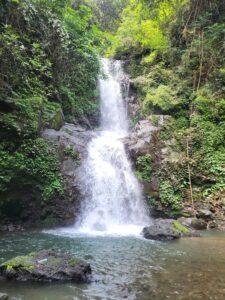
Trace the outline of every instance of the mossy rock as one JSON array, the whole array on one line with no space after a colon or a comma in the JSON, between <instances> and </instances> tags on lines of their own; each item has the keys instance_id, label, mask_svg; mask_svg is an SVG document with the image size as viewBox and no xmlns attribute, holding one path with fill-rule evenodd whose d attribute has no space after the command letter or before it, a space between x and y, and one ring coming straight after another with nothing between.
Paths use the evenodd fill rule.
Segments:
<instances>
[{"instance_id":1,"label":"mossy rock","mask_svg":"<svg viewBox=\"0 0 225 300\"><path fill-rule=\"evenodd\" d=\"M59 109L53 113L49 116L48 127L52 129L58 130L62 127L64 123L62 110L60 109Z\"/></svg>"},{"instance_id":2,"label":"mossy rock","mask_svg":"<svg viewBox=\"0 0 225 300\"><path fill-rule=\"evenodd\" d=\"M148 227L145 227L142 232L143 236L148 239L164 241L173 240L178 239L182 237L188 237L199 236L195 231L191 230L185 226L184 226L179 222L175 220L171 219L162 219L158 218L160 219L155 219L152 224Z\"/></svg>"},{"instance_id":3,"label":"mossy rock","mask_svg":"<svg viewBox=\"0 0 225 300\"><path fill-rule=\"evenodd\" d=\"M203 230L207 229L207 224L205 220L201 219L193 218L191 223L191 227L192 227L197 230Z\"/></svg>"},{"instance_id":4,"label":"mossy rock","mask_svg":"<svg viewBox=\"0 0 225 300\"><path fill-rule=\"evenodd\" d=\"M174 229L178 231L183 235L185 236L186 235L190 235L190 231L187 227L183 226L180 222L175 220L175 221L172 222Z\"/></svg>"},{"instance_id":5,"label":"mossy rock","mask_svg":"<svg viewBox=\"0 0 225 300\"><path fill-rule=\"evenodd\" d=\"M30 253L32 254L30 254L26 256L19 256L7 261L3 263L0 267L6 268L6 271L9 272L16 272L14 271L18 268L29 271L35 269L35 259L34 254Z\"/></svg>"},{"instance_id":6,"label":"mossy rock","mask_svg":"<svg viewBox=\"0 0 225 300\"><path fill-rule=\"evenodd\" d=\"M91 273L91 268L89 264L85 262L71 256L64 255L57 253L53 250L43 250L43 251L31 253L25 256L19 256L7 261L0 265L0 274L2 279L12 279L22 281L32 280L33 281L64 281L81 282L87 282Z\"/></svg>"}]
</instances>

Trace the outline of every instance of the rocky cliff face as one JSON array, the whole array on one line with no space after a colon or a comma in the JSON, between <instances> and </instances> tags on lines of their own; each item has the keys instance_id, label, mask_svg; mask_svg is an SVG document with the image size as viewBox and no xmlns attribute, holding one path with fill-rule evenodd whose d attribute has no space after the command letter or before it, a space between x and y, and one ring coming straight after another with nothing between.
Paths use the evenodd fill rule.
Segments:
<instances>
[{"instance_id":1,"label":"rocky cliff face","mask_svg":"<svg viewBox=\"0 0 225 300\"><path fill-rule=\"evenodd\" d=\"M64 225L73 224L76 217L79 212L80 202L80 195L78 187L77 172L79 168L81 160L85 157L87 144L94 135L93 131L87 130L85 127L77 126L73 124L65 123L63 126L63 121L60 116L55 122L53 117L49 129L45 129L42 133L42 138L48 143L49 149L52 149L56 153L64 183L64 191L63 196L59 194L45 201L42 196L40 191L29 183L26 185L20 185L17 181L4 196L4 205L2 208L2 212L5 216L1 229L11 231L20 230L24 227L32 226L43 227L49 227L59 225Z\"/></svg>"},{"instance_id":2,"label":"rocky cliff face","mask_svg":"<svg viewBox=\"0 0 225 300\"><path fill-rule=\"evenodd\" d=\"M151 207L152 216L157 218L160 217L172 217L177 218L181 217L181 223L186 222L193 223L193 227L199 229L214 228L225 229L225 224L224 219L225 215L224 204L224 194L220 193L216 196L207 197L203 199L200 197L191 202L189 182L187 181L188 173L188 162L187 153L185 148L186 142L185 137L173 137L173 126L171 126L173 119L171 115L158 114L154 112L146 119L142 116L140 106L142 102L138 99L139 95L132 82L130 93L128 100L129 112L131 120L139 120L133 128L129 137L124 140L128 154L129 154L146 196ZM198 186L210 184L213 178L202 176L199 173L191 172L192 188L197 190Z\"/></svg>"},{"instance_id":3,"label":"rocky cliff face","mask_svg":"<svg viewBox=\"0 0 225 300\"><path fill-rule=\"evenodd\" d=\"M78 181L79 172L78 172L80 164L86 155L87 145L92 138L96 134L92 131L88 130L80 126L77 126L73 124L66 123L59 131L52 129L46 129L43 133L43 137L48 141L51 146L57 148L58 158L60 162L60 169L65 181L65 193L64 197L62 201L62 205L57 213L54 206L52 212L56 211L56 219L62 224L74 223L74 221L79 212L81 198L78 185L79 179Z\"/></svg>"}]
</instances>

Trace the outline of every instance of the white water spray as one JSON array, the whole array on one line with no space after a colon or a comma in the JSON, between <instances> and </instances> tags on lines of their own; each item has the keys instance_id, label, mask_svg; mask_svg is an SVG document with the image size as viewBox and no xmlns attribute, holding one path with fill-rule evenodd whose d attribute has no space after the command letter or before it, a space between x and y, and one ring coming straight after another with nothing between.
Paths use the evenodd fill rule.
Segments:
<instances>
[{"instance_id":1,"label":"white water spray","mask_svg":"<svg viewBox=\"0 0 225 300\"><path fill-rule=\"evenodd\" d=\"M122 96L121 81L126 85L126 78L122 70L121 63L117 61L113 62L103 59L103 71L107 78L99 80L100 93L101 99L101 130L96 137L92 139L88 146L88 154L79 171L79 180L80 190L83 197L81 211L79 219L73 227L62 228L54 230L48 230L44 232L59 235L74 236L82 234L95 236L98 235L134 235L139 236L142 228L150 223L150 219L148 213L139 183L132 171L131 165L126 155L125 148L122 139L128 135L128 124L126 102ZM128 90L125 86L123 90Z\"/></svg>"},{"instance_id":2,"label":"white water spray","mask_svg":"<svg viewBox=\"0 0 225 300\"><path fill-rule=\"evenodd\" d=\"M91 141L88 146L88 157L84 162L81 169L80 180L81 191L84 199L82 203L82 207L80 219L75 226L80 233L95 234L120 234L124 235L135 234L139 234L142 227L150 222L140 186L132 171L130 163L126 155L125 148L121 139L128 135L128 125L126 105L122 96L121 85L121 81L124 77L120 62L111 62L108 60L102 60L104 74L107 78L99 80L101 101L101 131L98 136Z\"/></svg>"}]
</instances>

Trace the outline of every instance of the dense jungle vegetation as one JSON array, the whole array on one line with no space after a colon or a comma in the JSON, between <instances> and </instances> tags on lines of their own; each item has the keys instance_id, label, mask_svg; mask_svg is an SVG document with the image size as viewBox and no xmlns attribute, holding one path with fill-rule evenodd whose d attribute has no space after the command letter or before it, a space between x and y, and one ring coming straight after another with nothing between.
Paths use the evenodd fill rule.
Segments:
<instances>
[{"instance_id":1,"label":"dense jungle vegetation","mask_svg":"<svg viewBox=\"0 0 225 300\"><path fill-rule=\"evenodd\" d=\"M225 7L225 1L209 0L199 0L137 1L130 0L121 13L121 21L115 34L112 38L112 43L107 53L110 56L129 61L129 72L132 77L134 86L139 96L140 110L136 117L135 122L142 118L148 118L157 125L159 115L165 115L164 127L160 134L160 139L166 146L167 150L166 157L162 158L160 168L153 170L159 177L159 198L162 205L166 207L174 214L182 208L185 202L195 204L199 201L218 202L224 207L225 185L225 145L224 141L225 133ZM149 160L144 157L138 159L146 162L142 167L143 175L148 168ZM155 200L150 197L151 203Z\"/></svg>"},{"instance_id":2,"label":"dense jungle vegetation","mask_svg":"<svg viewBox=\"0 0 225 300\"><path fill-rule=\"evenodd\" d=\"M137 93L140 108L132 124L141 119L149 119L157 125L159 115L164 115L165 122L159 138L167 147L167 154L158 169L151 168L151 157L140 157L137 162L143 171L144 180L157 173L159 180L159 196L148 195L152 204L158 199L173 214L177 213L185 203L195 203L199 201L220 202L224 199L225 191L225 84L225 0L98 0L94 1L40 0L2 0L0 4L0 140L0 208L4 208L6 196L9 190L21 188L38 190L44 202L56 194L63 195L63 179L60 173L55 151L41 138L40 134L44 128L60 128L63 117L67 122L81 123L95 114L98 109L97 77L99 73L99 55L126 60L134 89Z\"/></svg>"},{"instance_id":3,"label":"dense jungle vegetation","mask_svg":"<svg viewBox=\"0 0 225 300\"><path fill-rule=\"evenodd\" d=\"M63 195L63 179L59 171L59 166L54 149L50 149L46 142L39 135L44 128L52 128L59 129L61 125L63 116L67 121L80 122L96 111L98 105L96 99L97 94L96 81L99 71L98 51L101 33L96 24L91 8L79 3L63 0L3 0L0 4L0 133L1 144L0 149L0 198L1 212L7 211L6 199L9 191L14 190L19 193L20 189L39 191L41 196L45 201L56 194ZM13 194L14 201L19 201L19 195Z\"/></svg>"}]
</instances>

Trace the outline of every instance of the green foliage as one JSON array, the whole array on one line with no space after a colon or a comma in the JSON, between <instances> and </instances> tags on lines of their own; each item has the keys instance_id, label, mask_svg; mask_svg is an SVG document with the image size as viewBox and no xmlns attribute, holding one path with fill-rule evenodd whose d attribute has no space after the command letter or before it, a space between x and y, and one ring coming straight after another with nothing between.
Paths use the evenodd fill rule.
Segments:
<instances>
[{"instance_id":1,"label":"green foliage","mask_svg":"<svg viewBox=\"0 0 225 300\"><path fill-rule=\"evenodd\" d=\"M146 182L150 182L151 180L151 156L147 154L147 155L140 156L137 158L136 165L137 170L136 172L136 176L142 181Z\"/></svg>"},{"instance_id":2,"label":"green foliage","mask_svg":"<svg viewBox=\"0 0 225 300\"><path fill-rule=\"evenodd\" d=\"M108 32L115 32L117 29L120 23L121 13L123 9L127 4L129 0L114 0L110 1L106 0L95 0L97 1L91 2L93 9L99 24L102 30Z\"/></svg>"},{"instance_id":3,"label":"green foliage","mask_svg":"<svg viewBox=\"0 0 225 300\"><path fill-rule=\"evenodd\" d=\"M13 140L15 144L20 143L22 139L36 137L40 129L41 124L40 123L40 115L43 105L44 100L40 97L34 96L29 98L22 98L13 100L12 103L14 111L13 113L9 112L0 112L0 124L2 129L0 133L1 138L6 141Z\"/></svg>"},{"instance_id":4,"label":"green foliage","mask_svg":"<svg viewBox=\"0 0 225 300\"><path fill-rule=\"evenodd\" d=\"M122 16L122 21L113 40L112 46L109 50L108 55L112 55L116 56L121 55L126 55L134 51L141 53L147 50L160 50L164 49L168 47L168 39L164 34L162 30L158 21L154 19L148 19L149 12L148 8L145 4L138 1L133 1L131 0L127 6L123 11Z\"/></svg>"},{"instance_id":5,"label":"green foliage","mask_svg":"<svg viewBox=\"0 0 225 300\"><path fill-rule=\"evenodd\" d=\"M218 126L215 122L209 121L205 121L206 118L208 118L208 112L206 109L206 115L199 116L194 118L192 125L196 131L196 137L193 141L193 155L195 159L195 172L204 176L209 179L207 184L201 186L201 192L203 197L209 196L211 194L215 194L220 191L225 191L225 155L224 151L225 145L224 139L225 125L224 121L219 123Z\"/></svg>"},{"instance_id":6,"label":"green foliage","mask_svg":"<svg viewBox=\"0 0 225 300\"><path fill-rule=\"evenodd\" d=\"M76 258L71 258L73 259L70 259L68 264L69 264L70 267L74 267L80 263L80 260Z\"/></svg>"},{"instance_id":7,"label":"green foliage","mask_svg":"<svg viewBox=\"0 0 225 300\"><path fill-rule=\"evenodd\" d=\"M99 66L97 52L93 45L98 43L100 33L95 25L89 26L92 19L91 9L81 4L78 11L68 8L67 8L65 16L65 21L71 40L68 50L69 54L67 58L63 57L63 61L65 70L64 78L62 78L62 82L59 87L61 94L61 101L65 115L72 115L78 117L81 115L89 115L96 111L98 107L96 100L96 82L99 71Z\"/></svg>"},{"instance_id":8,"label":"green foliage","mask_svg":"<svg viewBox=\"0 0 225 300\"><path fill-rule=\"evenodd\" d=\"M138 122L139 122L140 118L137 114L136 117L135 115L131 121L131 127L134 128Z\"/></svg>"},{"instance_id":9,"label":"green foliage","mask_svg":"<svg viewBox=\"0 0 225 300\"><path fill-rule=\"evenodd\" d=\"M152 207L156 206L156 202L157 203L155 198L150 196L147 197L147 202L150 207Z\"/></svg>"},{"instance_id":10,"label":"green foliage","mask_svg":"<svg viewBox=\"0 0 225 300\"><path fill-rule=\"evenodd\" d=\"M151 111L154 107L158 108L164 112L167 112L173 109L179 104L179 100L177 97L176 92L173 91L170 87L163 85L159 85L157 89L150 89L146 95L145 99L143 102L143 112L148 115L149 111Z\"/></svg>"},{"instance_id":11,"label":"green foliage","mask_svg":"<svg viewBox=\"0 0 225 300\"><path fill-rule=\"evenodd\" d=\"M7 261L2 264L1 263L1 267L7 268L6 269L7 271L12 272L13 272L13 269L17 269L19 267L25 270L30 271L35 269L34 264L34 258L32 255L29 255L25 256L19 256Z\"/></svg>"},{"instance_id":12,"label":"green foliage","mask_svg":"<svg viewBox=\"0 0 225 300\"><path fill-rule=\"evenodd\" d=\"M79 153L74 150L72 146L69 145L65 147L63 153L64 151L64 155L67 156L71 157L72 158L79 164L80 162L80 157Z\"/></svg>"},{"instance_id":13,"label":"green foliage","mask_svg":"<svg viewBox=\"0 0 225 300\"><path fill-rule=\"evenodd\" d=\"M16 151L6 150L3 143L0 148L0 165L1 169L0 176L0 192L8 191L7 190L11 183L15 182L19 185L28 185L30 184L34 187L41 190L43 194L43 198L47 200L55 194L62 195L63 193L63 179L59 171L59 166L54 149L50 149L45 141L40 138L34 140L32 139L25 140Z\"/></svg>"},{"instance_id":14,"label":"green foliage","mask_svg":"<svg viewBox=\"0 0 225 300\"><path fill-rule=\"evenodd\" d=\"M48 145L39 137L42 130L49 127L58 130L62 124L62 110L66 119L76 118L78 120L95 112L98 108L96 88L96 81L99 71L98 52L102 45L103 34L98 28L90 6L81 1L75 5L70 5L71 1L65 0L6 0L0 2L0 124L1 128L0 135L1 142L0 151L0 193L3 200L15 185L19 191L31 186L34 192L41 194L44 200L63 195L64 185L63 179L60 173L58 158L54 149L50 149Z\"/></svg>"},{"instance_id":15,"label":"green foliage","mask_svg":"<svg viewBox=\"0 0 225 300\"><path fill-rule=\"evenodd\" d=\"M185 202L190 202L190 182L188 171L189 165L194 201L212 199L225 191L224 149L225 145L224 141L225 91L224 85L225 75L225 42L225 2L220 0L198 1L182 0L142 1L130 0L122 13L121 22L116 33L111 40L112 44L107 53L117 58L127 59L129 63L127 68L132 77L132 83L139 96L140 110L137 115L150 119L153 124L157 125L157 121L154 115L167 115L164 119L164 126L160 133L163 150L159 172L160 184L159 196L162 204L173 213L180 210ZM139 167L137 162L137 175L141 178ZM153 168L152 172L156 172L153 159Z\"/></svg>"},{"instance_id":16,"label":"green foliage","mask_svg":"<svg viewBox=\"0 0 225 300\"><path fill-rule=\"evenodd\" d=\"M61 103L65 109L64 114L78 117L81 115L87 115L97 109L95 91L96 85L96 81L99 70L99 66L97 54L95 47L100 41L101 37L101 33L95 24L91 24L93 16L90 8L84 5L79 5L77 9L72 8L65 3L69 1L50 1L35 0L12 3L8 0L1 4L2 10L6 12L6 15L0 13L0 20L2 24L2 28L0 36L0 43L1 47L0 56L1 61L0 74L0 97L23 98L26 96L43 96L50 101Z\"/></svg>"},{"instance_id":17,"label":"green foliage","mask_svg":"<svg viewBox=\"0 0 225 300\"><path fill-rule=\"evenodd\" d=\"M160 116L158 115L151 115L150 114L149 119L152 124L152 125L157 127L159 124L159 120Z\"/></svg>"},{"instance_id":18,"label":"green foliage","mask_svg":"<svg viewBox=\"0 0 225 300\"><path fill-rule=\"evenodd\" d=\"M182 207L182 200L181 196L178 192L174 190L174 188L169 181L170 180L161 180L160 184L159 193L161 203L166 207L171 209L173 211L179 211Z\"/></svg>"}]
</instances>

